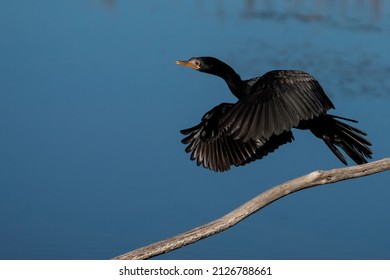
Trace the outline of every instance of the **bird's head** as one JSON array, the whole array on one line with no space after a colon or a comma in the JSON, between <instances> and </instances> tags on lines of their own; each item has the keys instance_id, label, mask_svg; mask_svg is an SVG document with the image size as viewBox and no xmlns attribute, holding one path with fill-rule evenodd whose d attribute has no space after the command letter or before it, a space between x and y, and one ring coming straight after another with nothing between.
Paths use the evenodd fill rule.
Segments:
<instances>
[{"instance_id":1,"label":"bird's head","mask_svg":"<svg viewBox=\"0 0 390 280\"><path fill-rule=\"evenodd\" d=\"M230 66L216 58L212 57L193 57L186 61L176 61L176 64L186 66L199 71L217 76L225 80L225 81L234 95L239 98L245 94L250 88L246 86L243 82L240 77Z\"/></svg>"},{"instance_id":2,"label":"bird's head","mask_svg":"<svg viewBox=\"0 0 390 280\"><path fill-rule=\"evenodd\" d=\"M226 66L226 64L219 60L213 57L193 57L186 61L179 61L181 60L176 61L176 64L186 66L199 71L202 72L215 75L220 76L220 74Z\"/></svg>"}]
</instances>

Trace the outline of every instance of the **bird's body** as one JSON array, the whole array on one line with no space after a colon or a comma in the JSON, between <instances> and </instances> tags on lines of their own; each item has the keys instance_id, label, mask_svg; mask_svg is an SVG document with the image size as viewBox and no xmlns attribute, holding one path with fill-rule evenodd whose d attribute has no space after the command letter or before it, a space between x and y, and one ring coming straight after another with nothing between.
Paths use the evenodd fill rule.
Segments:
<instances>
[{"instance_id":1,"label":"bird's body","mask_svg":"<svg viewBox=\"0 0 390 280\"><path fill-rule=\"evenodd\" d=\"M272 152L280 146L293 141L292 128L308 129L317 137L323 140L331 150L343 163L348 164L336 145L358 164L367 163L367 158L371 158L372 152L369 148L371 143L363 137L366 133L341 121L341 120L356 121L327 114L327 110L334 109L334 105L325 93L319 82L309 74L299 70L276 70L268 72L262 76L243 81L237 73L229 66L223 62L213 57L199 57L184 61L177 61L177 63L204 72L218 76L224 79L232 93L238 98L237 103L222 103L205 114L198 125L181 131L186 137L181 141L188 145L185 151L191 153L191 159L196 160L197 164L215 171L228 171L232 165L239 166L261 158Z\"/></svg>"}]
</instances>

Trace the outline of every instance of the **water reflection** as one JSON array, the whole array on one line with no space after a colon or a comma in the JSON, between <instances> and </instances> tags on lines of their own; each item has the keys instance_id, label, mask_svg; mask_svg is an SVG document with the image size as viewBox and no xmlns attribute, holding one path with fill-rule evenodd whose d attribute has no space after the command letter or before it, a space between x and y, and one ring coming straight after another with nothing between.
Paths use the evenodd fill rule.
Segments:
<instances>
[{"instance_id":1,"label":"water reflection","mask_svg":"<svg viewBox=\"0 0 390 280\"><path fill-rule=\"evenodd\" d=\"M337 1L331 0L319 0L311 1L295 0L291 1L287 0L278 1L270 0L247 0L243 2L242 11L238 10L247 20L252 18L282 20L293 19L306 22L323 22L341 27L372 29L374 30L379 28L380 21L383 19L383 13L384 7L383 0L341 0ZM220 0L215 2L214 13L218 18L223 18L228 15L227 8L230 4ZM99 0L97 1L103 3L108 10L113 10L117 4L117 0ZM205 1L201 0L195 0L197 8L201 14L207 9Z\"/></svg>"},{"instance_id":2,"label":"water reflection","mask_svg":"<svg viewBox=\"0 0 390 280\"><path fill-rule=\"evenodd\" d=\"M101 2L109 11L113 11L115 9L117 2L116 0L99 0L99 2Z\"/></svg>"},{"instance_id":3,"label":"water reflection","mask_svg":"<svg viewBox=\"0 0 390 280\"><path fill-rule=\"evenodd\" d=\"M283 3L267 0L258 1L254 0L245 0L244 16L249 17L254 17L282 19L293 18L304 21L318 21L327 20L330 22L345 19L351 20L355 22L356 20L361 21L366 19L376 21L382 19L383 1L379 0L360 0L350 1L346 0L336 1L323 0L309 1L296 0L292 1L283 1Z\"/></svg>"},{"instance_id":4,"label":"water reflection","mask_svg":"<svg viewBox=\"0 0 390 280\"><path fill-rule=\"evenodd\" d=\"M307 22L321 22L338 27L358 29L379 30L381 21L383 18L384 5L383 0L342 0L338 1L326 0L307 1L297 0L291 1L285 0L281 1L263 0L247 0L242 4L242 8L236 11L241 13L245 19L271 19L280 21L291 19ZM228 9L230 5L224 1L217 1L214 7L211 8L216 16L221 19L228 16ZM202 0L198 0L198 8L200 8L200 13L204 12L206 3Z\"/></svg>"}]
</instances>

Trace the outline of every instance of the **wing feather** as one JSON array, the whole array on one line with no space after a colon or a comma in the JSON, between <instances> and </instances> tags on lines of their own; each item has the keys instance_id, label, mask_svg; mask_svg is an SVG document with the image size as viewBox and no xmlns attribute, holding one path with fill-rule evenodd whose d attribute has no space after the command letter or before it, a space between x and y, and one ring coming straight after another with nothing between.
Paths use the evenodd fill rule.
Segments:
<instances>
[{"instance_id":1,"label":"wing feather","mask_svg":"<svg viewBox=\"0 0 390 280\"><path fill-rule=\"evenodd\" d=\"M260 158L275 150L280 146L293 140L292 131L286 131L279 135L273 135L268 139L264 138L260 139L245 141L239 138L234 137L228 133L228 128L221 126L225 119L227 114L234 104L222 103L211 110L203 117L201 123L191 128L180 131L186 136L181 142L187 145L185 151L191 154L191 160L195 160L198 165L202 165L206 168L221 172L229 170L231 165L238 166L243 165Z\"/></svg>"},{"instance_id":2,"label":"wing feather","mask_svg":"<svg viewBox=\"0 0 390 280\"><path fill-rule=\"evenodd\" d=\"M229 111L221 126L227 129L227 134L234 135L235 139L241 139L246 142L252 140L263 138L267 139L274 135L278 135L298 125L301 120L309 120L325 113L334 106L323 90L319 83L310 75L306 72L293 70L278 70L269 72L256 80L250 93L242 97Z\"/></svg>"}]
</instances>

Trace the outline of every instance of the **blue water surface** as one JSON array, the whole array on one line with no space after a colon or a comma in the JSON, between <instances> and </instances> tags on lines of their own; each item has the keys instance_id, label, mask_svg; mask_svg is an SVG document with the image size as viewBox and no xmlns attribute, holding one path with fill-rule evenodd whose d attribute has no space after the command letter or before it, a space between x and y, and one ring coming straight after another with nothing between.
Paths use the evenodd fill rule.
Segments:
<instances>
[{"instance_id":1,"label":"blue water surface","mask_svg":"<svg viewBox=\"0 0 390 280\"><path fill-rule=\"evenodd\" d=\"M215 56L229 63L245 79L262 74L271 69L302 69L317 77L337 108L332 113L359 120L358 126L367 132L373 144L374 161L389 156L390 119L390 4L385 1L253 1L140 1L110 0L24 1L0 1L0 259L106 259L177 234L218 218L270 187L318 169L331 169L343 166L323 143L306 131L294 131L295 141L263 159L221 174L197 166L184 151L179 130L197 124L204 113L221 102L235 102L234 97L221 79L175 65L175 60L199 56ZM390 174L384 173L305 190L279 200L225 232L157 258L162 259L390 259L390 185Z\"/></svg>"}]
</instances>

